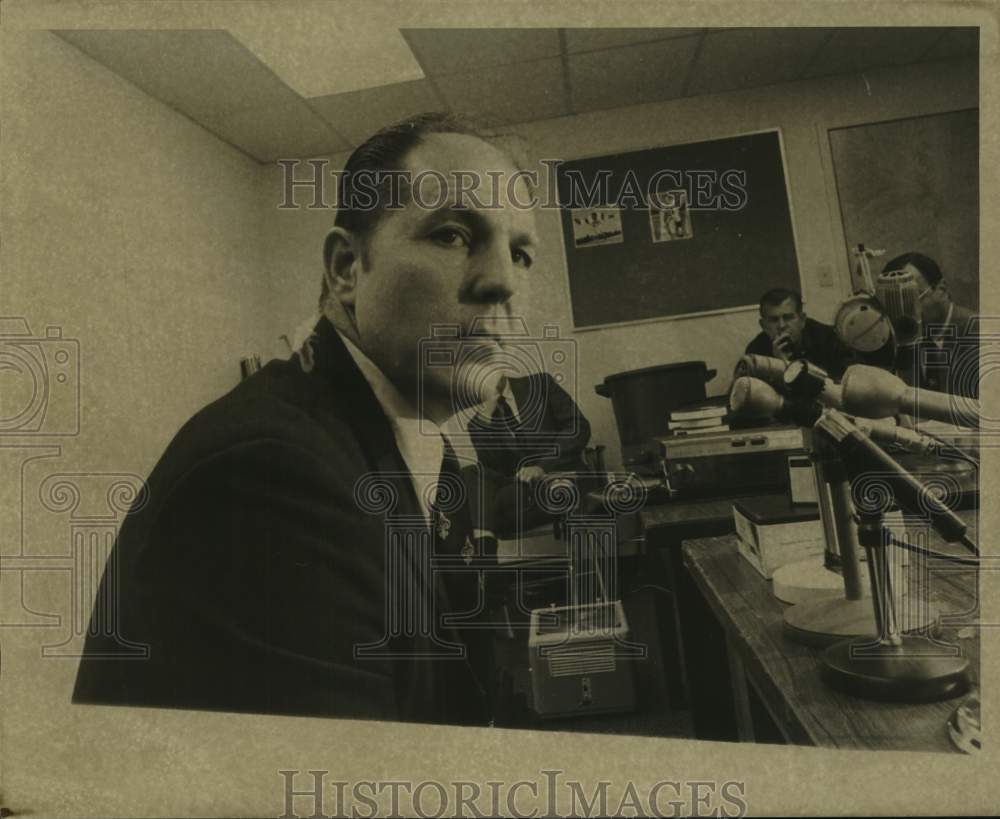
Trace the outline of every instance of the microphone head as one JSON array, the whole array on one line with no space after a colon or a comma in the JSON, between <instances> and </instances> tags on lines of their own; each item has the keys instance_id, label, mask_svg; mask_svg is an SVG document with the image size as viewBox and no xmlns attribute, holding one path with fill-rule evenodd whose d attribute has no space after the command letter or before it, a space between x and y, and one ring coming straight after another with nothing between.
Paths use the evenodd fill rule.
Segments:
<instances>
[{"instance_id":1,"label":"microphone head","mask_svg":"<svg viewBox=\"0 0 1000 819\"><path fill-rule=\"evenodd\" d=\"M778 358L755 354L746 354L738 361L735 373L737 377L748 376L778 386L782 386L784 371L786 367L786 362Z\"/></svg>"},{"instance_id":2,"label":"microphone head","mask_svg":"<svg viewBox=\"0 0 1000 819\"><path fill-rule=\"evenodd\" d=\"M841 381L841 398L844 410L849 413L870 418L883 418L895 415L903 411L901 400L907 386L902 380L886 370L866 365L856 364L847 369Z\"/></svg>"},{"instance_id":3,"label":"microphone head","mask_svg":"<svg viewBox=\"0 0 1000 819\"><path fill-rule=\"evenodd\" d=\"M783 398L767 383L757 378L745 376L734 379L729 398L729 406L733 413L748 417L774 417L782 408L784 404Z\"/></svg>"},{"instance_id":4,"label":"microphone head","mask_svg":"<svg viewBox=\"0 0 1000 819\"><path fill-rule=\"evenodd\" d=\"M849 298L838 309L834 322L835 331L842 342L850 349L860 353L876 353L894 344L894 332L892 324L882 305L870 295L865 294Z\"/></svg>"},{"instance_id":5,"label":"microphone head","mask_svg":"<svg viewBox=\"0 0 1000 819\"><path fill-rule=\"evenodd\" d=\"M893 327L899 345L910 345L918 340L922 331L922 312L919 296L921 288L912 272L905 270L894 270L881 273L876 280L876 297L883 307Z\"/></svg>"}]
</instances>

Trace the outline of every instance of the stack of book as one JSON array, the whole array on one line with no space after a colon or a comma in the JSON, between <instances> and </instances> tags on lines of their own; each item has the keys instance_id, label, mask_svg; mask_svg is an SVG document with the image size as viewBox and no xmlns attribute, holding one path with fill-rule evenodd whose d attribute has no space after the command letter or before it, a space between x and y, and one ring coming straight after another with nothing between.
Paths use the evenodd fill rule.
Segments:
<instances>
[{"instance_id":1,"label":"stack of book","mask_svg":"<svg viewBox=\"0 0 1000 819\"><path fill-rule=\"evenodd\" d=\"M699 434L728 431L730 426L726 422L727 407L718 405L705 405L680 408L671 412L668 421L668 428L673 435L684 435Z\"/></svg>"}]
</instances>

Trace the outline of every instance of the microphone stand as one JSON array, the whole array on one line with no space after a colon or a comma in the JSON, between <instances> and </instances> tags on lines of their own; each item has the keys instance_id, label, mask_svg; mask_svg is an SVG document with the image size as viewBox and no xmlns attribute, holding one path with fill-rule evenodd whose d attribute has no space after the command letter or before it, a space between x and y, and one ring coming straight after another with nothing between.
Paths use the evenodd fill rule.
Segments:
<instances>
[{"instance_id":1,"label":"microphone stand","mask_svg":"<svg viewBox=\"0 0 1000 819\"><path fill-rule=\"evenodd\" d=\"M847 473L835 449L817 436L811 436L812 456L816 468L819 509L827 546L825 563L831 564L834 551L838 555L844 590L843 596L827 597L796 603L786 608L783 615L785 636L797 643L822 648L842 640L876 633L876 621L862 583L858 553L858 541L852 521L853 514Z\"/></svg>"},{"instance_id":2,"label":"microphone stand","mask_svg":"<svg viewBox=\"0 0 1000 819\"><path fill-rule=\"evenodd\" d=\"M783 614L785 635L791 640L814 647L824 647L848 637L871 635L877 631L871 606L866 600L858 561L859 547L854 527L850 483L838 450L821 436L809 435L808 445L815 469L820 516L827 548L824 566L832 567L834 550L839 557L844 596L829 582L833 575L826 568L818 567L819 571L802 570L802 566L790 569L779 582L780 568L774 578L776 595L779 584L787 581L798 599L802 589L815 589L816 593L790 606ZM797 394L798 401L787 402L770 386L753 376L734 379L730 402L734 412L749 410L808 429L814 428L822 416L822 402L815 399L836 400L836 386L830 387L825 373L809 365L803 369L793 362L787 366L782 382L786 387ZM906 626L911 629L925 627L930 621L913 618ZM804 579L804 586L796 588L795 583Z\"/></svg>"},{"instance_id":3,"label":"microphone stand","mask_svg":"<svg viewBox=\"0 0 1000 819\"><path fill-rule=\"evenodd\" d=\"M796 603L785 609L783 616L785 637L795 642L817 648L824 648L847 638L870 637L879 632L878 619L864 587L860 566L860 546L859 533L854 522L854 507L848 471L835 445L823 436L812 434L811 439L812 457L815 463L820 517L827 546L825 566L836 565L833 555L835 545L844 589L843 596L821 596L816 599ZM931 605L918 607L906 604L903 631L923 630L938 620L939 610Z\"/></svg>"},{"instance_id":4,"label":"microphone stand","mask_svg":"<svg viewBox=\"0 0 1000 819\"><path fill-rule=\"evenodd\" d=\"M933 526L949 542L965 541L965 525L923 486L837 410L826 410L814 428L839 450L844 467L856 488L869 488L875 497L864 497L859 505L858 541L867 553L875 629L875 636L841 640L826 648L822 656L822 674L830 686L857 696L903 702L937 701L964 693L970 685L968 660L958 655L958 649L932 640L924 635L903 634L895 609L888 553L889 534L884 527L884 514L890 498L885 488L891 489L896 503L910 513L929 515ZM866 479L873 481L869 487L863 487Z\"/></svg>"}]
</instances>

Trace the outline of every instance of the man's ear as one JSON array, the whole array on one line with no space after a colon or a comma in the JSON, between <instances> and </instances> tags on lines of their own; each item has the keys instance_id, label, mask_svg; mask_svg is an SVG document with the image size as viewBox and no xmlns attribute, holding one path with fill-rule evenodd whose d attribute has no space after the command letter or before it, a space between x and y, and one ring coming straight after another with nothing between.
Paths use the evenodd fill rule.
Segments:
<instances>
[{"instance_id":1,"label":"man's ear","mask_svg":"<svg viewBox=\"0 0 1000 819\"><path fill-rule=\"evenodd\" d=\"M758 317L758 323L762 331L767 335L767 326L763 317Z\"/></svg>"},{"instance_id":2,"label":"man's ear","mask_svg":"<svg viewBox=\"0 0 1000 819\"><path fill-rule=\"evenodd\" d=\"M357 283L361 265L360 241L355 234L341 227L334 227L326 237L328 267L325 272L327 284L330 294L345 306L354 306Z\"/></svg>"}]
</instances>

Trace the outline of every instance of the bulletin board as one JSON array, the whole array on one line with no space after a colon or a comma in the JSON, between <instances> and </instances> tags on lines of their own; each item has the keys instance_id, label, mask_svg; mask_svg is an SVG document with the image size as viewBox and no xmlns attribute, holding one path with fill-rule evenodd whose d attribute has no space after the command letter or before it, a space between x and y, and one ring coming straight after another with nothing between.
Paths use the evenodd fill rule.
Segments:
<instances>
[{"instance_id":1,"label":"bulletin board","mask_svg":"<svg viewBox=\"0 0 1000 819\"><path fill-rule=\"evenodd\" d=\"M558 168L557 179L574 326L578 329L690 315L756 305L762 292L773 287L801 288L779 131L775 130L741 136L568 161Z\"/></svg>"}]
</instances>

